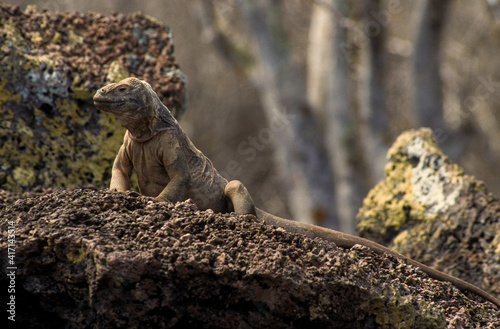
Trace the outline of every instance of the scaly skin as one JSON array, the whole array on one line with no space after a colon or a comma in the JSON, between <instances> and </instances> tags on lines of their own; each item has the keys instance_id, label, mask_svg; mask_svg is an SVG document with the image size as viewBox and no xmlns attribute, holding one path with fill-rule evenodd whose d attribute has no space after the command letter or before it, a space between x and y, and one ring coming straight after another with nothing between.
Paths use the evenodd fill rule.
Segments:
<instances>
[{"instance_id":1,"label":"scaly skin","mask_svg":"<svg viewBox=\"0 0 500 329\"><path fill-rule=\"evenodd\" d=\"M94 97L94 105L101 110L114 113L121 122L128 130L114 163L110 188L126 193L130 188L130 177L134 168L138 177L140 193L159 201L184 201L190 197L200 210L211 209L217 212L225 212L234 211L238 214L253 214L264 220L266 224L280 227L290 232L304 235L311 238L320 238L334 243L341 248L350 248L357 244L365 246L379 254L386 253L404 259L407 263L418 267L432 278L443 281L448 281L460 289L470 291L500 307L500 301L483 290L471 284L415 261L372 241L355 236L309 224L293 221L275 216L255 207L252 198L241 182L237 181L228 182L220 175L206 156L196 148L182 130L167 108L159 99L148 83L135 78L129 78L117 83L108 85L100 89Z\"/></svg>"},{"instance_id":2,"label":"scaly skin","mask_svg":"<svg viewBox=\"0 0 500 329\"><path fill-rule=\"evenodd\" d=\"M225 212L233 210L231 199L238 182L229 183L216 170L210 160L197 149L181 129L177 122L147 83L134 78L128 78L116 84L112 84L100 89L94 97L94 103L96 107L102 110L114 113L121 122L128 130L125 135L123 144L120 149L113 165L110 188L125 192L130 189L130 177L135 168L138 179L140 193L153 198L158 201L169 201L173 202L182 201L191 198L198 207L203 210L210 208L217 212ZM247 212L246 208L237 211Z\"/></svg>"}]
</instances>

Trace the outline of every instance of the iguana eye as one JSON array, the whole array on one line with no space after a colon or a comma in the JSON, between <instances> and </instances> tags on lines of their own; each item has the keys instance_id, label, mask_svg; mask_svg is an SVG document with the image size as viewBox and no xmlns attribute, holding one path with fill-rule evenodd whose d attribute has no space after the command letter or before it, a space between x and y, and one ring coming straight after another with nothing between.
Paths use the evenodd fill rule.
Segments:
<instances>
[{"instance_id":1,"label":"iguana eye","mask_svg":"<svg viewBox=\"0 0 500 329\"><path fill-rule=\"evenodd\" d=\"M118 91L123 92L127 91L126 90L126 87L124 86L120 86L118 89Z\"/></svg>"}]
</instances>

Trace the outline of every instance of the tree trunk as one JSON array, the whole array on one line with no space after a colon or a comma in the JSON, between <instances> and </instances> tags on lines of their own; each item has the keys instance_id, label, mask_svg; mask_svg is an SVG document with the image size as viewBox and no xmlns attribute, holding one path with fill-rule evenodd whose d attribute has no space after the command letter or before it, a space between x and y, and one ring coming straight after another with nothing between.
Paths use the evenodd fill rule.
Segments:
<instances>
[{"instance_id":1,"label":"tree trunk","mask_svg":"<svg viewBox=\"0 0 500 329\"><path fill-rule=\"evenodd\" d=\"M309 36L311 41L308 51L308 95L323 124L324 135L328 158L333 168L334 176L336 202L339 206L337 210L340 223L340 229L345 232L353 232L353 223L359 204L356 195L354 180L356 173L350 161L351 156L354 149L352 144L355 140L355 127L353 114L349 107L349 71L347 54L342 52L342 48L347 46L346 29L340 25L345 14L346 5L333 0L314 3Z\"/></svg>"},{"instance_id":2,"label":"tree trunk","mask_svg":"<svg viewBox=\"0 0 500 329\"><path fill-rule=\"evenodd\" d=\"M289 47L281 31L281 13L278 1L267 1L237 2L245 23L253 34L250 39L251 47L257 58L254 71L251 76L261 96L261 100L271 127L276 138L277 165L283 176L289 205L294 219L310 222L333 228L338 228L333 190L333 181L327 159L321 143L321 135L306 97L304 79L291 56Z\"/></svg>"},{"instance_id":3,"label":"tree trunk","mask_svg":"<svg viewBox=\"0 0 500 329\"><path fill-rule=\"evenodd\" d=\"M357 29L354 33L363 33L359 37L365 40L364 46L358 49L359 59L358 71L359 75L358 86L358 99L360 122L360 132L362 152L365 158L365 162L367 177L366 185L371 186L384 177L384 170L390 137L388 135L388 120L385 101L386 95L384 86L385 68L385 54L384 50L385 30L390 18L379 15L377 20L372 16L380 12L380 0L371 0L363 1L359 9L362 15L361 21L364 29Z\"/></svg>"},{"instance_id":4,"label":"tree trunk","mask_svg":"<svg viewBox=\"0 0 500 329\"><path fill-rule=\"evenodd\" d=\"M443 105L441 85L439 52L442 34L447 11L450 1L446 0L438 1L428 0L421 3L421 16L417 33L416 47L414 57L414 94L415 112L418 126L424 126L444 130L445 126L443 116Z\"/></svg>"}]
</instances>

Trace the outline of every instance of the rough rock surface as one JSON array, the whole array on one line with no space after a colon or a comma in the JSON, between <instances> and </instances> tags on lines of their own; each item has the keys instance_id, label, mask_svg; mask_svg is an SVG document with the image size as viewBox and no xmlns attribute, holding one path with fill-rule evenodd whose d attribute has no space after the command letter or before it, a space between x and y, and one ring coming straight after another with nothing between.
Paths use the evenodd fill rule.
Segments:
<instances>
[{"instance_id":1,"label":"rough rock surface","mask_svg":"<svg viewBox=\"0 0 500 329\"><path fill-rule=\"evenodd\" d=\"M15 287L16 309L16 325L28 328L53 328L67 326L75 328L394 328L500 328L500 311L472 294L465 295L450 284L429 279L423 272L393 257L377 255L366 248L357 246L347 251L318 239L314 240L261 224L254 216L236 216L232 214L215 214L211 211L198 211L190 201L176 204L151 202L148 198L137 198L121 193L88 188L84 189L38 191L34 193L14 194L4 191L0 193L0 229L5 233L10 226L15 228L15 258L9 258L6 238L0 242L0 264L3 270L8 265L17 267ZM9 280L4 270L0 274L1 289L6 290Z\"/></svg>"},{"instance_id":2,"label":"rough rock surface","mask_svg":"<svg viewBox=\"0 0 500 329\"><path fill-rule=\"evenodd\" d=\"M358 215L359 221L356 229L360 235L388 246L405 255L444 272L474 284L500 298L500 201L488 191L483 182L464 174L462 168L448 159L441 151L434 140L430 128L404 132L395 142L388 153L389 162L386 167L386 177L368 194Z\"/></svg>"},{"instance_id":3,"label":"rough rock surface","mask_svg":"<svg viewBox=\"0 0 500 329\"><path fill-rule=\"evenodd\" d=\"M107 16L94 13L49 13L28 8L23 12L19 8L0 3L0 117L0 188L15 190L37 186L67 187L77 184L97 184L108 180L113 159L123 139L124 130L114 116L98 111L92 104L92 97L97 89L109 83L118 81L128 76L135 76L150 82L164 102L178 118L185 105L185 79L176 62L173 54L174 50L170 29L156 20L140 14L123 15L119 14Z\"/></svg>"}]
</instances>

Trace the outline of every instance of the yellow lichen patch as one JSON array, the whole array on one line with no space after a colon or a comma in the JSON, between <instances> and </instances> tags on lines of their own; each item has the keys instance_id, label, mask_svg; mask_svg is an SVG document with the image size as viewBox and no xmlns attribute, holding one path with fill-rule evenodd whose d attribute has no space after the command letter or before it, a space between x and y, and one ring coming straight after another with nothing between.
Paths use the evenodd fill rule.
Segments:
<instances>
[{"instance_id":1,"label":"yellow lichen patch","mask_svg":"<svg viewBox=\"0 0 500 329\"><path fill-rule=\"evenodd\" d=\"M375 316L375 320L380 328L441 328L445 325L446 320L442 312L435 311L432 307L420 301L417 304L421 307L416 308L410 299L403 296L392 287L387 287L383 294L385 297L373 300L361 306L365 310L371 315Z\"/></svg>"},{"instance_id":2,"label":"yellow lichen patch","mask_svg":"<svg viewBox=\"0 0 500 329\"><path fill-rule=\"evenodd\" d=\"M4 142L0 144L0 159L8 160L4 163L0 163L4 170L8 169L12 169L12 176L6 176L6 172L1 179L6 181L6 184L11 190L18 191L21 185L33 183L36 179L36 175L33 168L39 156L37 154L34 158L30 153L30 148L33 144L33 134L32 130L28 128L23 120L19 118L16 120L11 119L9 122L2 121L0 125L0 135ZM12 118L12 114L7 116Z\"/></svg>"},{"instance_id":3,"label":"yellow lichen patch","mask_svg":"<svg viewBox=\"0 0 500 329\"><path fill-rule=\"evenodd\" d=\"M2 118L2 120L0 120L0 135L8 134L8 131L2 131L2 129L9 129L12 127L14 115L13 111L7 108L1 107L0 105L0 111Z\"/></svg>"},{"instance_id":4,"label":"yellow lichen patch","mask_svg":"<svg viewBox=\"0 0 500 329\"><path fill-rule=\"evenodd\" d=\"M491 243L492 248L490 249L495 251L493 252L498 255L500 258L500 234L496 236Z\"/></svg>"},{"instance_id":5,"label":"yellow lichen patch","mask_svg":"<svg viewBox=\"0 0 500 329\"><path fill-rule=\"evenodd\" d=\"M450 163L442 153L433 137L431 129L423 128L418 130L412 130L402 133L396 140L389 150L387 156L390 161L385 168L385 178L381 181L368 193L358 214L359 221L357 225L358 232L375 232L383 237L389 232L399 232L410 219L414 221L410 232L402 232L395 240L402 244L405 237L415 238L421 235L417 231L419 221L433 220L439 213L454 203L454 197L460 194L462 169L457 165ZM456 184L455 189L451 190L449 184ZM445 183L447 188L445 192Z\"/></svg>"},{"instance_id":6,"label":"yellow lichen patch","mask_svg":"<svg viewBox=\"0 0 500 329\"><path fill-rule=\"evenodd\" d=\"M111 173L106 173L105 170L110 170L111 166L118 151L123 141L123 137L126 130L116 118L112 114L102 112L100 118L99 123L103 128L98 136L95 137L97 145L99 145L99 149L96 152L96 160L99 159L96 164L101 169L101 176ZM111 134L108 132L114 132ZM110 182L104 182L107 184Z\"/></svg>"},{"instance_id":7,"label":"yellow lichen patch","mask_svg":"<svg viewBox=\"0 0 500 329\"><path fill-rule=\"evenodd\" d=\"M12 101L19 102L21 101L21 97L18 95L12 93L5 89L5 82L0 80L0 106L8 101ZM6 119L5 117L2 117L2 121ZM3 114L4 112L2 109L1 113Z\"/></svg>"},{"instance_id":8,"label":"yellow lichen patch","mask_svg":"<svg viewBox=\"0 0 500 329\"><path fill-rule=\"evenodd\" d=\"M402 318L405 314L404 311L395 307L394 303L391 303L388 305L380 301L381 302L372 304L372 309L371 314L376 316L376 323L382 327L380 328L394 328L394 325L401 325Z\"/></svg>"},{"instance_id":9,"label":"yellow lichen patch","mask_svg":"<svg viewBox=\"0 0 500 329\"><path fill-rule=\"evenodd\" d=\"M17 183L22 184L20 185L28 186L34 183L35 179L35 174L33 169L32 168L22 167L18 167L13 170L13 177Z\"/></svg>"},{"instance_id":10,"label":"yellow lichen patch","mask_svg":"<svg viewBox=\"0 0 500 329\"><path fill-rule=\"evenodd\" d=\"M35 31L32 35L30 39L30 41L34 43L38 43L43 41L43 39L41 35L38 31Z\"/></svg>"},{"instance_id":11,"label":"yellow lichen patch","mask_svg":"<svg viewBox=\"0 0 500 329\"><path fill-rule=\"evenodd\" d=\"M66 255L67 259L72 262L74 263L78 263L82 261L85 257L85 252L80 248L74 247L70 247L68 252Z\"/></svg>"},{"instance_id":12,"label":"yellow lichen patch","mask_svg":"<svg viewBox=\"0 0 500 329\"><path fill-rule=\"evenodd\" d=\"M20 30L12 23L11 19L10 19L6 21L0 26L2 31L5 31L8 36L8 40L13 44L21 44L25 41L24 40L23 36Z\"/></svg>"},{"instance_id":13,"label":"yellow lichen patch","mask_svg":"<svg viewBox=\"0 0 500 329\"><path fill-rule=\"evenodd\" d=\"M149 296L143 290L139 289L134 289L132 293L135 299L136 300L142 302L147 300Z\"/></svg>"},{"instance_id":14,"label":"yellow lichen patch","mask_svg":"<svg viewBox=\"0 0 500 329\"><path fill-rule=\"evenodd\" d=\"M87 90L87 89L83 87L78 87L75 86L71 87L71 92L74 97L74 98L82 100L87 100L92 98L95 93L95 92Z\"/></svg>"},{"instance_id":15,"label":"yellow lichen patch","mask_svg":"<svg viewBox=\"0 0 500 329\"><path fill-rule=\"evenodd\" d=\"M34 111L35 117L39 118L43 125L50 133L48 137L53 136L63 136L68 137L68 128L65 122L64 118L58 115L54 115L53 117L49 117L42 111L38 108L34 106Z\"/></svg>"},{"instance_id":16,"label":"yellow lichen patch","mask_svg":"<svg viewBox=\"0 0 500 329\"><path fill-rule=\"evenodd\" d=\"M42 19L42 23L40 25L40 29L41 27L42 31L46 29L49 24L50 23L48 18L46 17L48 16L43 16Z\"/></svg>"},{"instance_id":17,"label":"yellow lichen patch","mask_svg":"<svg viewBox=\"0 0 500 329\"><path fill-rule=\"evenodd\" d=\"M54 186L70 186L78 183L77 174L68 176L65 172L63 168L67 168L67 164L73 164L76 158L73 157L75 145L75 137L70 133L64 117L56 115L50 117L41 110L35 107L34 112L36 120L42 124L45 129L40 135L37 140L34 140L33 131L19 118L12 136L11 143L7 143L2 147L1 152L9 152L10 156L10 163L15 163L16 167L13 170L13 174L14 184L26 187L31 186L37 181L50 182ZM33 169L37 165L39 173L35 173ZM4 149L9 145L13 146L11 150ZM68 112L71 106L68 104L66 109ZM25 151L19 152L20 147ZM16 189L16 187L8 186L11 188ZM57 177L56 181L53 177Z\"/></svg>"},{"instance_id":18,"label":"yellow lichen patch","mask_svg":"<svg viewBox=\"0 0 500 329\"><path fill-rule=\"evenodd\" d=\"M74 101L65 99L57 101L55 110L56 114L50 116L38 108L34 109L35 118L44 128L38 140L43 142L34 141L32 131L20 118L8 135L10 142L0 146L0 154L9 154L9 164L15 163L12 177L3 178L6 182L10 189L18 190L20 186L29 186L35 182L49 182L53 186L63 187L76 185L82 182L109 183L104 181L110 174L112 163L123 139L124 129L119 122L107 113L100 113L99 122L101 129L95 132L79 128L85 125L91 117L90 106L79 108ZM23 147L24 151L19 153L19 146ZM39 167L37 173L33 170L35 166Z\"/></svg>"},{"instance_id":19,"label":"yellow lichen patch","mask_svg":"<svg viewBox=\"0 0 500 329\"><path fill-rule=\"evenodd\" d=\"M425 141L425 145L429 152L435 154L442 154L442 153L433 136L432 130L429 128L422 128L417 130L411 130L403 132L396 140L393 144L388 151L387 158L393 161L406 161L406 148L408 144L411 141L417 138L423 139Z\"/></svg>"},{"instance_id":20,"label":"yellow lichen patch","mask_svg":"<svg viewBox=\"0 0 500 329\"><path fill-rule=\"evenodd\" d=\"M384 298L375 299L368 303L361 306L361 308L367 311L370 315L374 315L376 319L376 323L382 328L405 328L414 326L416 316L414 307L408 300L407 298L403 297L392 287L386 287L384 294Z\"/></svg>"},{"instance_id":21,"label":"yellow lichen patch","mask_svg":"<svg viewBox=\"0 0 500 329\"><path fill-rule=\"evenodd\" d=\"M160 25L162 24L162 22L156 18L150 15L144 14L144 16L150 21ZM140 11L136 12L133 14L139 15L143 15L143 13Z\"/></svg>"},{"instance_id":22,"label":"yellow lichen patch","mask_svg":"<svg viewBox=\"0 0 500 329\"><path fill-rule=\"evenodd\" d=\"M368 194L363 203L358 215L363 220L358 223L357 228L360 231L367 231L378 232L382 235L386 234L388 229L394 230L398 231L409 218L414 218L418 219L423 217L424 207L419 202L415 200L412 194L411 177L411 165L400 162L391 162L386 167L386 172L388 176L376 185Z\"/></svg>"},{"instance_id":23,"label":"yellow lichen patch","mask_svg":"<svg viewBox=\"0 0 500 329\"><path fill-rule=\"evenodd\" d=\"M121 286L123 282L123 280L117 278L116 277L113 281L114 286L117 287L117 288Z\"/></svg>"},{"instance_id":24,"label":"yellow lichen patch","mask_svg":"<svg viewBox=\"0 0 500 329\"><path fill-rule=\"evenodd\" d=\"M32 70L39 70L39 67L40 69L42 63L47 65L47 67L54 67L58 64L58 60L53 58L53 57L48 54L40 55L36 55L24 54L25 59L26 57L26 62L23 63L21 67L22 69L27 71Z\"/></svg>"},{"instance_id":25,"label":"yellow lichen patch","mask_svg":"<svg viewBox=\"0 0 500 329\"><path fill-rule=\"evenodd\" d=\"M23 119L19 118L18 119L16 125L16 130L19 135L25 137L25 141L28 143L30 143L33 141L30 139L34 137L33 132L26 124Z\"/></svg>"},{"instance_id":26,"label":"yellow lichen patch","mask_svg":"<svg viewBox=\"0 0 500 329\"><path fill-rule=\"evenodd\" d=\"M50 41L54 44L61 44L62 42L62 38L61 34L57 31L56 31L53 36L52 40Z\"/></svg>"},{"instance_id":27,"label":"yellow lichen patch","mask_svg":"<svg viewBox=\"0 0 500 329\"><path fill-rule=\"evenodd\" d=\"M70 118L72 122L76 123L80 125L83 125L89 121L91 114L88 110L89 109L79 108L76 102L72 100L68 99L61 99L56 102L56 108L60 111L61 115L67 118Z\"/></svg>"},{"instance_id":28,"label":"yellow lichen patch","mask_svg":"<svg viewBox=\"0 0 500 329\"><path fill-rule=\"evenodd\" d=\"M79 44L82 44L84 40L83 36L78 35L74 30L73 28L69 28L67 34L68 32L68 37L71 42Z\"/></svg>"},{"instance_id":29,"label":"yellow lichen patch","mask_svg":"<svg viewBox=\"0 0 500 329\"><path fill-rule=\"evenodd\" d=\"M110 64L106 78L107 83L115 83L127 78L131 75L130 74L126 68L120 62L116 60L117 61L114 61Z\"/></svg>"},{"instance_id":30,"label":"yellow lichen patch","mask_svg":"<svg viewBox=\"0 0 500 329\"><path fill-rule=\"evenodd\" d=\"M431 235L428 231L428 226L424 223L419 223L412 228L408 230L401 231L398 235L394 237L393 242L394 249L400 252L405 253L408 246L408 241L411 241L415 243L427 243L431 239Z\"/></svg>"},{"instance_id":31,"label":"yellow lichen patch","mask_svg":"<svg viewBox=\"0 0 500 329\"><path fill-rule=\"evenodd\" d=\"M30 4L26 6L25 11L27 13L31 13L39 11L38 6L35 4Z\"/></svg>"}]
</instances>

